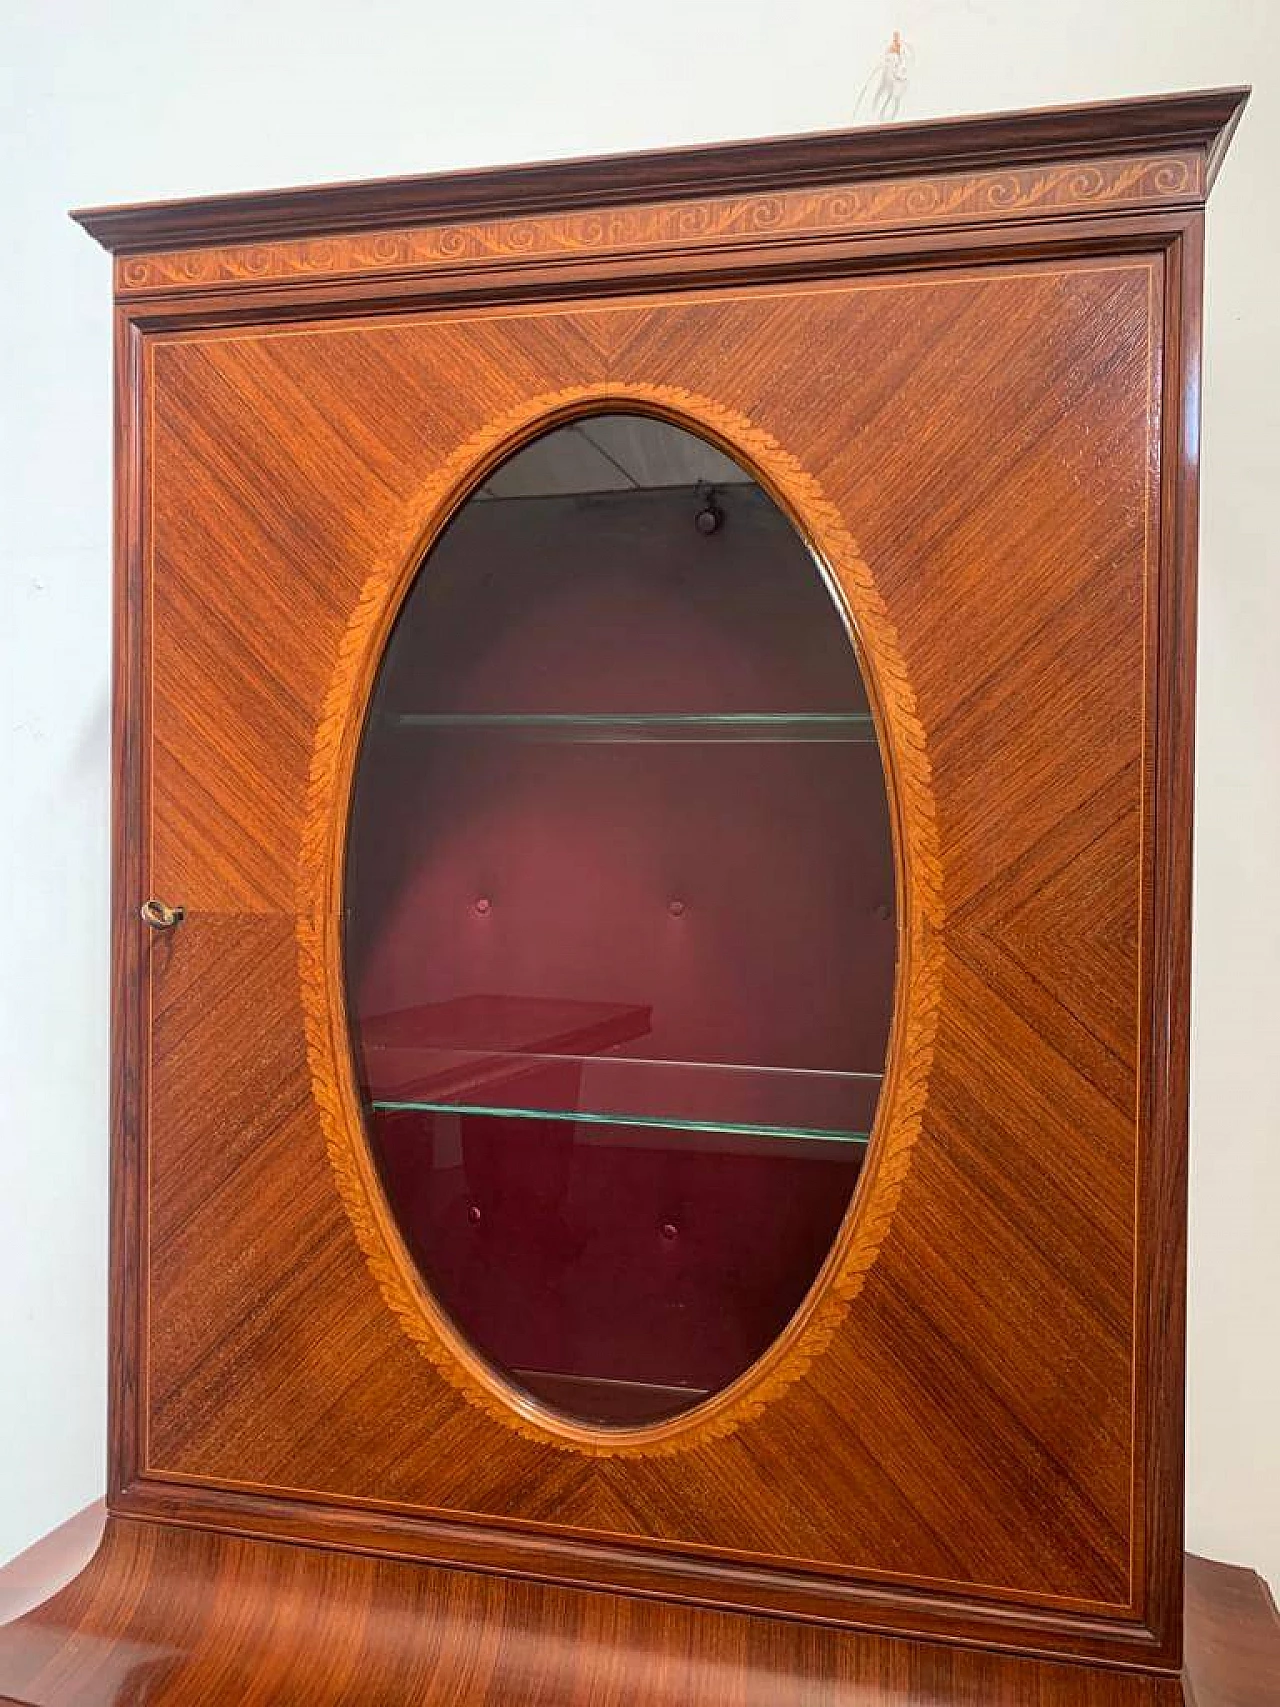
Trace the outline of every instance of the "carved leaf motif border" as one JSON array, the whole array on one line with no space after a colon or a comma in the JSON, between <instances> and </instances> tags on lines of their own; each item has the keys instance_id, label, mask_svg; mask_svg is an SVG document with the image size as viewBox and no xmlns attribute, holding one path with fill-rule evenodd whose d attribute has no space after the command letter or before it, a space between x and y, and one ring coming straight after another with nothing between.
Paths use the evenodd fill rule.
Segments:
<instances>
[{"instance_id":1,"label":"carved leaf motif border","mask_svg":"<svg viewBox=\"0 0 1280 1707\"><path fill-rule=\"evenodd\" d=\"M1204 164L1196 152L1030 166L993 173L966 173L835 186L821 189L663 203L465 224L429 226L217 248L199 248L117 258L116 287L120 296L179 288L237 286L343 276L575 259L679 249L744 246L919 227L1178 204L1204 196Z\"/></svg>"},{"instance_id":2,"label":"carved leaf motif border","mask_svg":"<svg viewBox=\"0 0 1280 1707\"><path fill-rule=\"evenodd\" d=\"M750 1423L807 1373L834 1341L881 1250L912 1165L928 1102L941 996L945 906L931 768L925 732L889 610L839 511L800 461L747 417L713 399L676 388L614 381L529 397L456 448L429 478L411 513L431 520L412 551L393 551L370 574L348 621L315 735L298 874L298 964L313 1094L340 1198L382 1296L406 1335L468 1403L529 1440L592 1457L663 1457L693 1449ZM496 451L563 410L607 402L655 405L670 420L708 427L764 474L789 503L805 538L818 543L853 617L885 716L892 760L889 794L903 806L901 891L908 923L889 1061L864 1181L834 1245L829 1266L791 1322L751 1368L707 1402L663 1423L623 1430L577 1424L530 1406L489 1373L443 1314L397 1229L377 1179L351 1072L347 1020L340 992L341 853L362 716L393 612L457 495Z\"/></svg>"}]
</instances>

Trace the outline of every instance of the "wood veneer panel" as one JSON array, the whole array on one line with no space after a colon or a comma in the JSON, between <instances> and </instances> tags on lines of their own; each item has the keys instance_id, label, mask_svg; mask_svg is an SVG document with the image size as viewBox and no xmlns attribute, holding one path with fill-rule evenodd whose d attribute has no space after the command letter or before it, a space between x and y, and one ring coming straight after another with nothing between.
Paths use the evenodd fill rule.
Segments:
<instances>
[{"instance_id":1,"label":"wood veneer panel","mask_svg":"<svg viewBox=\"0 0 1280 1707\"><path fill-rule=\"evenodd\" d=\"M93 1558L102 1540L107 1521L105 1501L99 1499L68 1519L0 1567L0 1629L11 1623L52 1597L83 1571Z\"/></svg>"},{"instance_id":2,"label":"wood veneer panel","mask_svg":"<svg viewBox=\"0 0 1280 1707\"><path fill-rule=\"evenodd\" d=\"M152 950L153 1054L146 1469L174 1478L519 1523L569 1536L612 1538L1039 1602L1125 1608L1142 1498L1129 1404L1136 1344L1134 1262L1145 874L1149 867L1150 707L1143 693L1157 575L1149 499L1158 443L1159 269L1138 260L604 306L157 340L153 347L150 461L154 646L151 888L189 907L188 925ZM667 1457L587 1458L526 1439L472 1406L415 1350L379 1294L339 1200L312 1091L294 961L298 886L315 730L362 587L412 560L439 469L473 434L536 399L595 390L746 422L816 485L856 540L894 625L922 722L942 857L943 996L924 1124L879 1254L828 1349L752 1422Z\"/></svg>"},{"instance_id":3,"label":"wood veneer panel","mask_svg":"<svg viewBox=\"0 0 1280 1707\"><path fill-rule=\"evenodd\" d=\"M159 893L182 895L189 913L291 911L313 731L345 621L372 564L409 552L421 519L414 506L414 481L455 435L463 437L550 369L572 379L599 365L593 347L568 319L545 324L533 318L486 363L483 335L436 339L430 369L399 362L394 334L369 362L359 336L329 342L249 339L157 345L150 382L150 584L153 609L151 886Z\"/></svg>"},{"instance_id":4,"label":"wood veneer panel","mask_svg":"<svg viewBox=\"0 0 1280 1707\"><path fill-rule=\"evenodd\" d=\"M926 1701L944 1707L1172 1707L1181 1700L1177 1682L838 1633L431 1569L117 1520L91 1569L17 1628L0 1653L0 1688L33 1707L100 1707L144 1697L159 1707L286 1700L325 1703L536 1702L724 1707L876 1700Z\"/></svg>"},{"instance_id":5,"label":"wood veneer panel","mask_svg":"<svg viewBox=\"0 0 1280 1707\"><path fill-rule=\"evenodd\" d=\"M836 1707L871 1701L955 1707L1266 1707L1280 1662L1280 1621L1256 1575L1194 1558L1189 1561L1188 1678L1157 1677L894 1640L427 1568L402 1561L326 1552L114 1519L96 1557L72 1583L0 1634L0 1698L33 1707L115 1707L144 1698L155 1707L306 1701L310 1707L499 1702L593 1703L593 1707L713 1707ZM53 1538L39 1550L44 1569L53 1569Z\"/></svg>"},{"instance_id":6,"label":"wood veneer panel","mask_svg":"<svg viewBox=\"0 0 1280 1707\"><path fill-rule=\"evenodd\" d=\"M1184 1672L1188 1699L1196 1707L1270 1707L1280 1689L1280 1613L1268 1585L1257 1572L1188 1554L1186 1558L1186 1659Z\"/></svg>"}]
</instances>

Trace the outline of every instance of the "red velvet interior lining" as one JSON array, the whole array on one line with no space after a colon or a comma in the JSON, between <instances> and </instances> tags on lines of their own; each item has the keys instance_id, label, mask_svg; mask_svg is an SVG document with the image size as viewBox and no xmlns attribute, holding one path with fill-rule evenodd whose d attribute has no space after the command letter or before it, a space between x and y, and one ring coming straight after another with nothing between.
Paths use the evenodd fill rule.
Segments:
<instances>
[{"instance_id":1,"label":"red velvet interior lining","mask_svg":"<svg viewBox=\"0 0 1280 1707\"><path fill-rule=\"evenodd\" d=\"M606 1421L640 1421L681 1408L740 1374L776 1337L810 1286L840 1224L865 1153L857 1143L628 1124L624 1117L868 1131L878 1090L875 1080L804 1079L803 1070L876 1074L883 1068L892 1002L896 939L891 845L882 770L875 741L575 740L533 732L398 727L399 714L860 713L867 704L851 645L811 558L787 522L756 487L726 488L724 528L702 536L688 489L470 503L420 574L388 650L360 763L349 847L347 956L358 1071L367 1099L598 1113L613 1123L432 1111L370 1113L374 1143L392 1205L429 1284L482 1353L552 1405ZM717 1075L704 1062L769 1070Z\"/></svg>"}]
</instances>

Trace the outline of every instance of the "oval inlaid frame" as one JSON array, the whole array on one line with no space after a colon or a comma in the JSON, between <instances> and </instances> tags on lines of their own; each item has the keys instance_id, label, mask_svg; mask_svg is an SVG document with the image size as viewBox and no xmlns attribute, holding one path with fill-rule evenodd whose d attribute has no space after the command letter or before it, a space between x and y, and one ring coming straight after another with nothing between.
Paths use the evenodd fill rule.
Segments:
<instances>
[{"instance_id":1,"label":"oval inlaid frame","mask_svg":"<svg viewBox=\"0 0 1280 1707\"><path fill-rule=\"evenodd\" d=\"M871 574L839 512L793 455L740 413L678 388L612 384L545 393L485 427L449 455L419 492L411 513L424 519L410 543L369 574L343 634L315 736L299 861L298 926L300 976L312 1088L341 1201L385 1301L407 1336L464 1398L499 1423L541 1444L594 1456L670 1454L695 1447L747 1424L801 1378L838 1332L887 1235L919 1137L933 1057L941 979L942 886L933 794L926 742L892 622ZM378 672L395 619L429 552L458 509L501 463L536 437L577 418L619 410L654 415L710 441L740 464L774 500L807 545L836 602L867 687L886 774L899 906L898 965L886 1071L866 1160L837 1237L802 1303L777 1339L736 1380L697 1405L663 1421L627 1427L580 1422L551 1410L512 1384L478 1354L434 1298L405 1243L382 1185L366 1129L353 1066L343 972L342 918L347 830L361 737Z\"/></svg>"}]
</instances>

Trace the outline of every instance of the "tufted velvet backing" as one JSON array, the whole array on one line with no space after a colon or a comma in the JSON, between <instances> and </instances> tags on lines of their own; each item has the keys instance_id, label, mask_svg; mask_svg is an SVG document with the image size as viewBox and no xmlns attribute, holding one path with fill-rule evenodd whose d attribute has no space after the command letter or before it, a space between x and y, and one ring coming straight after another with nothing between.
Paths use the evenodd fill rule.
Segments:
<instances>
[{"instance_id":1,"label":"tufted velvet backing","mask_svg":"<svg viewBox=\"0 0 1280 1707\"><path fill-rule=\"evenodd\" d=\"M348 973L359 1075L367 1099L595 1114L587 1121L404 1109L370 1112L380 1166L402 1227L430 1284L480 1350L534 1393L577 1414L631 1422L675 1411L742 1372L779 1332L810 1286L842 1219L865 1152L860 1144L732 1130L752 1126L869 1132L879 1083L820 1076L882 1071L892 1002L895 944L893 865L882 767L874 739L797 741L711 727L703 738L657 738L647 725L567 727L563 718L866 712L855 655L812 558L787 521L756 486L723 489L724 526L705 536L693 524L700 503L689 488L470 502L435 549L408 600L387 653L358 774L349 856ZM402 724L397 718L550 717L534 727ZM649 1125L666 1118L731 1130Z\"/></svg>"}]
</instances>

